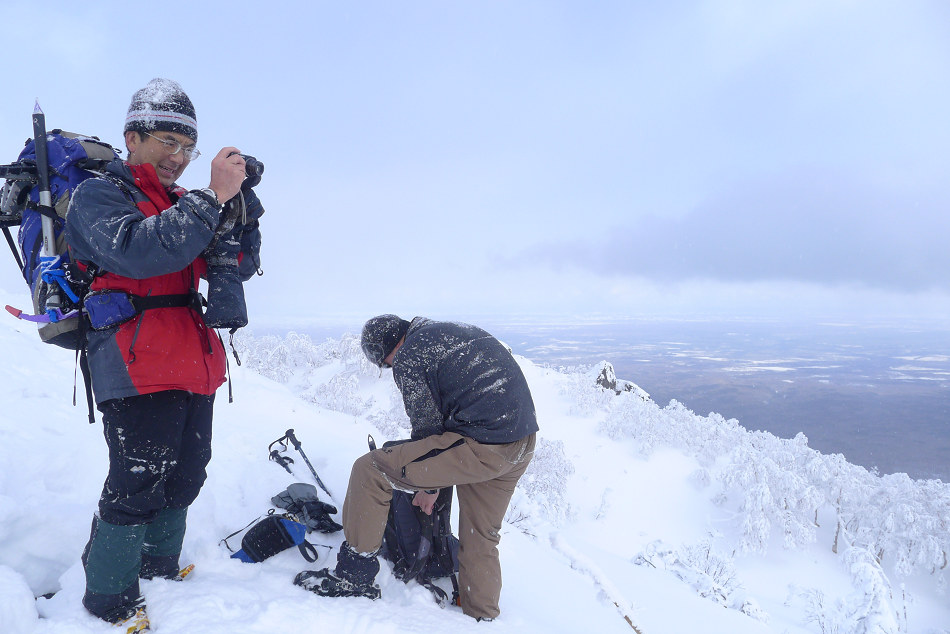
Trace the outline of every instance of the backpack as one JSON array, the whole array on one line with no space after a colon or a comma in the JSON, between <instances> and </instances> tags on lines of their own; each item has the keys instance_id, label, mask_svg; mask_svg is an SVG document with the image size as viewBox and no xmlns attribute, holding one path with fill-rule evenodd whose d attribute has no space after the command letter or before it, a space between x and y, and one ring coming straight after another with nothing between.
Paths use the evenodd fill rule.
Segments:
<instances>
[{"instance_id":1,"label":"backpack","mask_svg":"<svg viewBox=\"0 0 950 634\"><path fill-rule=\"evenodd\" d=\"M227 540L247 529L247 527L233 533L221 541L232 553L231 558L248 563L259 563L295 545L307 561L314 562L318 559L315 546L306 540L307 525L301 522L292 514L276 514L272 508L263 519L255 520L241 539L241 549L235 552L229 545Z\"/></svg>"},{"instance_id":2,"label":"backpack","mask_svg":"<svg viewBox=\"0 0 950 634\"><path fill-rule=\"evenodd\" d=\"M19 218L18 246L22 261L14 251L23 276L31 291L34 315L25 315L20 311L7 307L8 311L20 318L36 322L42 341L73 350L81 350L85 339L80 320L82 300L92 279L71 262L62 233L71 194L81 182L102 173L106 165L119 156L114 148L98 139L56 129L46 134L49 171L49 183L52 211L40 204L38 179L8 179L0 194L0 210L4 219L4 229L15 222L9 219ZM48 266L43 260L43 217L52 218L55 240L54 253L57 257ZM34 169L37 162L35 140L29 139L15 165ZM52 290L57 290L61 300L58 312L46 304Z\"/></svg>"},{"instance_id":3,"label":"backpack","mask_svg":"<svg viewBox=\"0 0 950 634\"><path fill-rule=\"evenodd\" d=\"M412 505L414 494L394 489L380 555L394 564L393 575L407 583L413 579L431 591L441 607L450 601L447 592L433 583L433 579L449 577L454 588L451 603L459 605L459 588L457 579L459 541L451 532L451 511L454 486L441 489L431 515L427 515L420 509Z\"/></svg>"},{"instance_id":4,"label":"backpack","mask_svg":"<svg viewBox=\"0 0 950 634\"><path fill-rule=\"evenodd\" d=\"M243 528L230 534L220 541L232 552L231 557L249 563L258 563L293 546L297 547L307 561L314 562L318 559L315 545L306 540L306 533L317 531L324 533L331 533L342 530L342 526L333 521L329 515L338 513L335 506L318 500L315 486L303 483L293 483L270 500L278 508L286 509L286 513L279 513L272 507L263 519L258 518ZM241 549L235 552L227 541L246 530L241 542Z\"/></svg>"}]
</instances>

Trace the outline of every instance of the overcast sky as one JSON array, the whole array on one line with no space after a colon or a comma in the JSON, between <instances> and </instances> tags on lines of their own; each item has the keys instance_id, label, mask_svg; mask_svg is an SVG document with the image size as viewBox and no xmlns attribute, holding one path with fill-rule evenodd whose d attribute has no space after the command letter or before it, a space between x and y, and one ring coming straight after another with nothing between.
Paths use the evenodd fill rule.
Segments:
<instances>
[{"instance_id":1,"label":"overcast sky","mask_svg":"<svg viewBox=\"0 0 950 634\"><path fill-rule=\"evenodd\" d=\"M646 2L627 0L588 2L319 2L163 2L148 13L125 1L44 3L8 0L4 5L7 86L0 104L0 144L11 162L28 136L34 99L39 99L50 126L96 135L118 146L131 94L155 76L178 80L196 105L202 156L187 169L180 184L190 188L207 186L211 158L223 145L235 145L267 164L259 193L265 205L263 275L247 287L252 322L362 320L381 311L449 318L663 316L950 317L950 182L950 4L944 1ZM12 256L0 268L0 287L20 291Z\"/></svg>"}]
</instances>

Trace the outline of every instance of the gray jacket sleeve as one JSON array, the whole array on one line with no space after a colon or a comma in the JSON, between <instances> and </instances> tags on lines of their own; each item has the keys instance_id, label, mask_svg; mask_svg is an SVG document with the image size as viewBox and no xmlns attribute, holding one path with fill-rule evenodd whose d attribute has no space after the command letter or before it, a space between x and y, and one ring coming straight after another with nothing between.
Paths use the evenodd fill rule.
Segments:
<instances>
[{"instance_id":1,"label":"gray jacket sleeve","mask_svg":"<svg viewBox=\"0 0 950 634\"><path fill-rule=\"evenodd\" d=\"M210 242L218 222L218 210L200 195L192 193L185 194L170 208L155 216L147 218L116 185L102 179L94 178L83 182L75 191L70 202L66 225L66 235L75 259L92 262L104 270L126 277L142 279L179 271L191 264Z\"/></svg>"}]
</instances>

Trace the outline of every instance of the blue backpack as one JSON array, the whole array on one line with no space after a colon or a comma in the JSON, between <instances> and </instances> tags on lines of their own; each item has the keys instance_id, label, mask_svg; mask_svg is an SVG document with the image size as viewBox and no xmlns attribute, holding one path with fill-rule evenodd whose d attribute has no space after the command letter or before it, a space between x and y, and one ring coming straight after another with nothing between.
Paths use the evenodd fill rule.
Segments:
<instances>
[{"instance_id":1,"label":"blue backpack","mask_svg":"<svg viewBox=\"0 0 950 634\"><path fill-rule=\"evenodd\" d=\"M114 147L95 138L54 130L46 134L52 213L39 204L39 187L36 179L8 179L0 192L0 214L4 232L19 219L18 245L21 258L13 251L32 296L34 314L29 315L7 305L7 310L16 317L37 323L42 341L73 350L81 350L85 339L80 317L82 301L91 279L72 263L62 233L71 194L80 183L87 179L101 174L108 163L118 157ZM42 220L47 214L52 220L55 238L54 260L48 264L42 260L43 238ZM28 168L37 164L35 144L31 138L20 154L15 165ZM52 294L60 295L60 306L48 306L47 298Z\"/></svg>"}]
</instances>

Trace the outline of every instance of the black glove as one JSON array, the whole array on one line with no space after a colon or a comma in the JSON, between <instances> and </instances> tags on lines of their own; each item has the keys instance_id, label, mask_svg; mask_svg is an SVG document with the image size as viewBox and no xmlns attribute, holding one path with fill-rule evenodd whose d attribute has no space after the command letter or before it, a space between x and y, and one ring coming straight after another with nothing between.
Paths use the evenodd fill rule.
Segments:
<instances>
[{"instance_id":1,"label":"black glove","mask_svg":"<svg viewBox=\"0 0 950 634\"><path fill-rule=\"evenodd\" d=\"M247 311L242 282L239 276L238 257L241 251L241 244L233 233L214 240L203 254L208 266L207 278L208 282L208 304L204 319L207 326L213 328L239 328L248 324Z\"/></svg>"},{"instance_id":2,"label":"black glove","mask_svg":"<svg viewBox=\"0 0 950 634\"><path fill-rule=\"evenodd\" d=\"M202 254L209 267L229 266L238 267L238 257L241 251L241 246L234 231L226 235L214 238Z\"/></svg>"},{"instance_id":3,"label":"black glove","mask_svg":"<svg viewBox=\"0 0 950 634\"><path fill-rule=\"evenodd\" d=\"M256 174L252 176L247 176L242 183L241 187L241 191L245 193L245 196L254 187L260 183L261 179L261 174Z\"/></svg>"},{"instance_id":4,"label":"black glove","mask_svg":"<svg viewBox=\"0 0 950 634\"><path fill-rule=\"evenodd\" d=\"M245 214L246 218L245 225L250 226L263 215L264 209L255 191L251 189L246 190L242 189L246 212Z\"/></svg>"},{"instance_id":5,"label":"black glove","mask_svg":"<svg viewBox=\"0 0 950 634\"><path fill-rule=\"evenodd\" d=\"M330 516L338 512L335 506L321 501L308 501L303 503L299 514L310 531L316 530L323 533L333 533L342 530L343 526L334 521Z\"/></svg>"},{"instance_id":6,"label":"black glove","mask_svg":"<svg viewBox=\"0 0 950 634\"><path fill-rule=\"evenodd\" d=\"M252 278L255 274L259 275L263 273L260 268L261 262L260 256L261 244L260 217L264 214L264 209L254 190L250 189L243 193L246 211L244 222L241 228L240 240L244 257L240 264L240 276L242 280L246 281Z\"/></svg>"},{"instance_id":7,"label":"black glove","mask_svg":"<svg viewBox=\"0 0 950 634\"><path fill-rule=\"evenodd\" d=\"M338 512L335 506L323 502L318 499L316 488L312 485L301 483L293 483L285 490L273 497L271 501L277 507L286 509L290 513L299 517L306 525L308 531L318 531L326 533L338 532L343 527L329 517Z\"/></svg>"}]
</instances>

